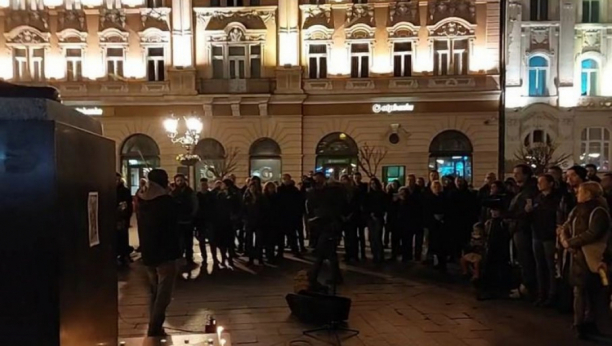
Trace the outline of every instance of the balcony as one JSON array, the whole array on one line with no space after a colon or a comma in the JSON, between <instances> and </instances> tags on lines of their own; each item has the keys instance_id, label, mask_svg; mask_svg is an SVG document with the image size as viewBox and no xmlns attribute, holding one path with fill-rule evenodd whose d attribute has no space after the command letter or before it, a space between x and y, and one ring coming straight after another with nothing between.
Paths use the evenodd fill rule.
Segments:
<instances>
[{"instance_id":1,"label":"balcony","mask_svg":"<svg viewBox=\"0 0 612 346\"><path fill-rule=\"evenodd\" d=\"M490 75L463 75L459 76L434 76L398 77L389 76L370 78L350 78L342 79L338 78L328 79L303 79L303 87L306 92L310 94L343 93L389 93L432 92L436 91L440 92L451 91L492 91L499 90L499 85L498 76Z\"/></svg>"},{"instance_id":2,"label":"balcony","mask_svg":"<svg viewBox=\"0 0 612 346\"><path fill-rule=\"evenodd\" d=\"M44 82L28 82L10 81L13 83L31 86L51 86L59 90L62 99L90 97L135 96L139 95L148 96L170 94L170 81L157 82L139 81L93 81L89 80L79 81L65 81L49 80Z\"/></svg>"},{"instance_id":3,"label":"balcony","mask_svg":"<svg viewBox=\"0 0 612 346\"><path fill-rule=\"evenodd\" d=\"M578 107L587 110L612 110L612 97L606 96L581 96L578 100Z\"/></svg>"},{"instance_id":4,"label":"balcony","mask_svg":"<svg viewBox=\"0 0 612 346\"><path fill-rule=\"evenodd\" d=\"M206 79L200 78L197 85L198 93L203 94L270 94L273 90L273 82L269 79Z\"/></svg>"}]
</instances>

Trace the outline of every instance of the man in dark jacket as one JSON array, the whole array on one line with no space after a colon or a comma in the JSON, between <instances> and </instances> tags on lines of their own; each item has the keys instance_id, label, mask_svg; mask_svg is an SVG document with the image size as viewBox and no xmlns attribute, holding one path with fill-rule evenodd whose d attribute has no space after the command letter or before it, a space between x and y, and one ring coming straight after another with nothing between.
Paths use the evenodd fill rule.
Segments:
<instances>
[{"instance_id":1,"label":"man in dark jacket","mask_svg":"<svg viewBox=\"0 0 612 346\"><path fill-rule=\"evenodd\" d=\"M120 173L116 173L117 191L117 254L119 263L125 265L132 260L130 258L131 249L129 245L129 230L131 215L132 217L133 207L132 198L130 190L126 187Z\"/></svg>"},{"instance_id":2,"label":"man in dark jacket","mask_svg":"<svg viewBox=\"0 0 612 346\"><path fill-rule=\"evenodd\" d=\"M295 185L289 174L283 174L282 179L282 184L277 188L279 206L280 208L278 216L282 233L286 236L293 254L299 256L300 254L300 250L304 251L303 244L303 237L302 235L301 250L298 246L299 233L302 233L302 219L304 202L302 195Z\"/></svg>"},{"instance_id":3,"label":"man in dark jacket","mask_svg":"<svg viewBox=\"0 0 612 346\"><path fill-rule=\"evenodd\" d=\"M584 167L587 171L587 180L589 181L593 181L599 183L601 183L601 179L597 176L598 171L597 170L597 166L594 164L588 164Z\"/></svg>"},{"instance_id":4,"label":"man in dark jacket","mask_svg":"<svg viewBox=\"0 0 612 346\"><path fill-rule=\"evenodd\" d=\"M204 268L207 263L207 259L206 240L207 238L210 246L211 254L215 267L218 266L217 251L216 252L217 246L216 241L213 236L212 227L212 219L214 212L214 202L215 198L213 192L209 191L208 178L200 178L200 190L197 194L197 209L195 221L196 231L196 237L198 240L203 260L202 264Z\"/></svg>"},{"instance_id":5,"label":"man in dark jacket","mask_svg":"<svg viewBox=\"0 0 612 346\"><path fill-rule=\"evenodd\" d=\"M194 219L197 208L197 201L196 196L192 188L187 185L185 176L181 174L177 174L174 178L174 182L177 187L170 193L178 206L179 216L179 231L182 238L182 250L186 258L187 264L192 265L195 263L193 258L194 234Z\"/></svg>"},{"instance_id":6,"label":"man in dark jacket","mask_svg":"<svg viewBox=\"0 0 612 346\"><path fill-rule=\"evenodd\" d=\"M368 216L365 211L366 198L368 191L368 184L363 182L361 173L356 172L353 174L353 178L355 185L357 193L357 199L359 204L359 208L357 217L358 223L358 237L359 251L361 255L361 259L364 260L366 259L366 248L365 229L367 224Z\"/></svg>"},{"instance_id":7,"label":"man in dark jacket","mask_svg":"<svg viewBox=\"0 0 612 346\"><path fill-rule=\"evenodd\" d=\"M306 205L311 227L318 234L318 238L316 250L317 257L309 274L309 279L312 284L316 285L317 279L323 263L327 259L330 263L332 274L331 281L338 283L342 282L337 254L337 246L341 235L342 227L342 214L345 209L346 200L342 186L337 183L326 183L324 174L318 171L315 175L315 186L308 192L307 203Z\"/></svg>"},{"instance_id":8,"label":"man in dark jacket","mask_svg":"<svg viewBox=\"0 0 612 346\"><path fill-rule=\"evenodd\" d=\"M139 203L138 222L141 255L148 274L151 294L149 326L147 336L165 336L163 326L165 319L165 312L171 300L174 283L177 273L176 261L181 257L180 242L178 230L178 210L173 198L167 193L168 183L168 174L163 170L155 169L148 173L149 187L138 194Z\"/></svg>"},{"instance_id":9,"label":"man in dark jacket","mask_svg":"<svg viewBox=\"0 0 612 346\"><path fill-rule=\"evenodd\" d=\"M507 215L510 231L513 236L513 240L517 250L518 260L521 268L522 283L532 296L536 291L537 283L535 269L535 261L533 253L532 240L532 226L531 219L527 217L527 213L526 209L533 205L533 200L537 192L537 183L533 177L533 172L530 166L526 164L519 164L513 168L514 177L518 185L519 191L511 201Z\"/></svg>"}]
</instances>

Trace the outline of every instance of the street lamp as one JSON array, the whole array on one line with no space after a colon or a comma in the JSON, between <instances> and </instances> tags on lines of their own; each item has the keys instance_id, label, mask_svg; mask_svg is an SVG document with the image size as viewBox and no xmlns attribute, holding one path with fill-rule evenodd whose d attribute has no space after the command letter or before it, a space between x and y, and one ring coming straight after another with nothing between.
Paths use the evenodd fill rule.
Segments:
<instances>
[{"instance_id":1,"label":"street lamp","mask_svg":"<svg viewBox=\"0 0 612 346\"><path fill-rule=\"evenodd\" d=\"M174 144L178 143L186 150L186 154L178 154L177 159L183 166L192 166L201 160L198 155L192 153L193 147L198 143L203 126L203 124L199 117L193 115L188 117L183 117L187 130L183 136L177 137L178 133L179 119L171 115L170 117L164 120L163 124L168 136Z\"/></svg>"}]
</instances>

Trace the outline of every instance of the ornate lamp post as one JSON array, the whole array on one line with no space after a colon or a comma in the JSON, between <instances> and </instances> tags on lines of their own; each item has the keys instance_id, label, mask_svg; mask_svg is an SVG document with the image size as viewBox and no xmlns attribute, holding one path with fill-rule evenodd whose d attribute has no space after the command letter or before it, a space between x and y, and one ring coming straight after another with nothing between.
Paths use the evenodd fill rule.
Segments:
<instances>
[{"instance_id":1,"label":"ornate lamp post","mask_svg":"<svg viewBox=\"0 0 612 346\"><path fill-rule=\"evenodd\" d=\"M200 157L197 155L192 153L194 146L198 143L203 126L203 124L199 117L193 115L188 117L183 118L187 129L184 135L178 138L178 131L179 119L172 115L164 121L163 124L169 138L171 139L172 143L179 143L186 151L186 153L178 155L176 159L183 165L189 167L193 166L200 161Z\"/></svg>"}]
</instances>

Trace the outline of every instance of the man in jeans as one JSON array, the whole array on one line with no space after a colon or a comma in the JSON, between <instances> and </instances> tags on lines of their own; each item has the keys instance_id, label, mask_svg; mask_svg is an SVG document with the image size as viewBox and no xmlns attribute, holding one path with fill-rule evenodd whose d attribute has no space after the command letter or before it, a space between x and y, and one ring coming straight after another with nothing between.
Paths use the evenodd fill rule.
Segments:
<instances>
[{"instance_id":1,"label":"man in jeans","mask_svg":"<svg viewBox=\"0 0 612 346\"><path fill-rule=\"evenodd\" d=\"M166 336L163 326L165 319L165 312L171 300L175 279L177 275L177 260L182 256L178 228L178 209L176 203L168 193L168 175L164 170L154 169L148 174L149 184L148 188L138 194L139 205L138 216L138 228L142 258L143 263L146 267L149 280L151 296L149 312L150 311L148 336Z\"/></svg>"}]
</instances>

